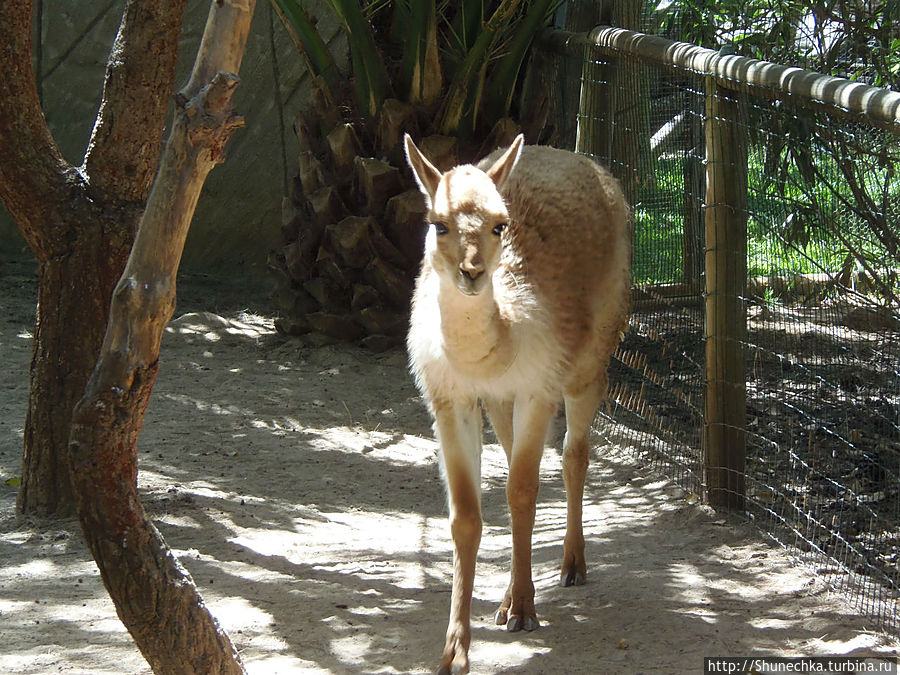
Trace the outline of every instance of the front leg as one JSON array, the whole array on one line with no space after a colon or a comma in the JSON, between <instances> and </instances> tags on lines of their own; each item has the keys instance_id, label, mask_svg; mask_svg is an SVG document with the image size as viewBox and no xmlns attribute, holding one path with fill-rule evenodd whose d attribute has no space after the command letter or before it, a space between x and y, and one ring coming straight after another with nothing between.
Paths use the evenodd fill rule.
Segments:
<instances>
[{"instance_id":1,"label":"front leg","mask_svg":"<svg viewBox=\"0 0 900 675\"><path fill-rule=\"evenodd\" d=\"M438 673L450 675L469 672L468 651L471 639L470 618L476 560L482 529L480 497L481 413L475 400L457 401L442 400L433 402L432 409L435 419L435 429L441 449L442 465L448 493L450 527L454 545L454 565L450 615L445 644Z\"/></svg>"},{"instance_id":2,"label":"front leg","mask_svg":"<svg viewBox=\"0 0 900 675\"><path fill-rule=\"evenodd\" d=\"M531 566L531 546L539 481L540 464L548 425L556 407L554 403L538 398L516 399L513 412L513 442L507 487L507 496L511 520L513 544L510 585L495 618L497 624L507 626L508 631L533 630L539 626L534 604L534 591Z\"/></svg>"}]
</instances>

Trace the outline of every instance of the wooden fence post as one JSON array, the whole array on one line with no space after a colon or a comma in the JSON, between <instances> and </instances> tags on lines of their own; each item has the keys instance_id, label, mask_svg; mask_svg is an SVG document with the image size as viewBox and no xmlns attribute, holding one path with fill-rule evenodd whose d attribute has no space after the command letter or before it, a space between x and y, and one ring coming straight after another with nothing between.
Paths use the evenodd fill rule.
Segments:
<instances>
[{"instance_id":1,"label":"wooden fence post","mask_svg":"<svg viewBox=\"0 0 900 675\"><path fill-rule=\"evenodd\" d=\"M611 81L615 74L612 66L596 60L600 57L589 44L584 47L582 67L580 96L576 119L575 152L590 155L600 159L605 163L609 163L612 152L612 143L614 116L616 108L616 96L618 91L615 81Z\"/></svg>"},{"instance_id":2,"label":"wooden fence post","mask_svg":"<svg viewBox=\"0 0 900 675\"><path fill-rule=\"evenodd\" d=\"M682 242L682 281L686 292L693 296L698 295L701 290L703 259L703 212L705 177L705 168L704 164L705 150L703 123L703 110L696 110L702 102L693 103L695 100L692 94L686 122L687 136L687 151L683 160L684 202L684 224Z\"/></svg>"},{"instance_id":3,"label":"wooden fence post","mask_svg":"<svg viewBox=\"0 0 900 675\"><path fill-rule=\"evenodd\" d=\"M596 63L594 59L599 55L592 46L595 41L592 36L607 29L599 25L589 35L583 62L582 83L575 148L576 152L591 154L607 163L613 173L620 181L628 203L634 206L639 200L639 186L652 169L649 153L649 82L647 70L641 63L629 59L617 58L608 63ZM641 22L641 3L636 0L615 0L604 5L602 20L623 28L637 30Z\"/></svg>"},{"instance_id":4,"label":"wooden fence post","mask_svg":"<svg viewBox=\"0 0 900 675\"><path fill-rule=\"evenodd\" d=\"M720 86L713 77L708 77L706 91L706 147L707 171L705 213L706 250L706 409L704 435L704 469L708 500L711 505L740 509L744 504L746 443L745 430L746 383L743 354L746 330L746 314L744 300L747 269L747 166L746 115L736 94Z\"/></svg>"}]
</instances>

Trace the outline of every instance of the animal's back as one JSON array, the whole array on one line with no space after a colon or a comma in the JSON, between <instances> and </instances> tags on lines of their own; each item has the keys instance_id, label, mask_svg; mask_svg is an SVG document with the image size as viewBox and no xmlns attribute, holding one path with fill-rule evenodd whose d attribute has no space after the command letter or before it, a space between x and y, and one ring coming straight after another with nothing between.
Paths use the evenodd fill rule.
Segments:
<instances>
[{"instance_id":1,"label":"animal's back","mask_svg":"<svg viewBox=\"0 0 900 675\"><path fill-rule=\"evenodd\" d=\"M507 259L517 276L526 277L549 315L555 331L574 360L585 347L596 347L596 340L614 335L616 340L624 329L630 301L631 234L629 209L618 182L608 171L588 158L577 154L544 146L526 146L503 191L510 213L510 254ZM489 167L494 156L488 156L481 164Z\"/></svg>"}]
</instances>

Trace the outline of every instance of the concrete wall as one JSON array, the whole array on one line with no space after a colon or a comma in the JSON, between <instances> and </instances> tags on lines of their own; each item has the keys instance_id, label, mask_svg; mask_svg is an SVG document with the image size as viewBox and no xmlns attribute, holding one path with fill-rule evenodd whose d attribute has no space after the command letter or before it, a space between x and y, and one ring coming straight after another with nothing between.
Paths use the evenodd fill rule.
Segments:
<instances>
[{"instance_id":1,"label":"concrete wall","mask_svg":"<svg viewBox=\"0 0 900 675\"><path fill-rule=\"evenodd\" d=\"M245 118L245 127L235 133L227 148L227 161L212 171L203 190L186 245L182 268L197 271L262 270L268 251L280 244L280 210L285 178L295 170L297 150L291 127L298 110L310 102L300 55L266 0L258 0L240 76L242 81L235 97L236 110ZM46 119L66 159L80 166L101 97L106 60L120 21L124 0L56 0L44 3L42 27L43 100ZM208 0L189 0L180 46L176 90L187 80L210 6ZM27 256L31 255L7 212L0 207L0 248ZM286 130L282 129L275 93L274 66L278 67ZM326 11L321 13L322 21L332 20Z\"/></svg>"}]
</instances>

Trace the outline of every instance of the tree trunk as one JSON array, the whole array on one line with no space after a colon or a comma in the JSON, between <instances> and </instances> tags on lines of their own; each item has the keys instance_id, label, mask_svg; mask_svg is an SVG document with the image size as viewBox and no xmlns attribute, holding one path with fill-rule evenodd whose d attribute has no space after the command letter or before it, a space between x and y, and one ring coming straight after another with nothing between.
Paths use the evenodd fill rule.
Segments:
<instances>
[{"instance_id":1,"label":"tree trunk","mask_svg":"<svg viewBox=\"0 0 900 675\"><path fill-rule=\"evenodd\" d=\"M84 242L64 255L41 261L39 265L38 304L34 335L29 404L25 425L22 485L18 494L17 508L21 513L68 515L75 511L67 455L72 410L83 393L98 353L105 329L112 289L125 264L130 247L101 232L116 232L123 224L120 219L97 213L94 222L76 228L93 239L91 243ZM137 217L132 215L130 220L136 224Z\"/></svg>"},{"instance_id":2,"label":"tree trunk","mask_svg":"<svg viewBox=\"0 0 900 675\"><path fill-rule=\"evenodd\" d=\"M175 118L162 160L125 269L113 293L109 322L94 372L73 415L69 457L78 513L86 539L122 621L156 674L244 673L235 648L205 606L189 574L182 568L142 507L136 484L138 466L137 442L157 370L162 333L174 310L176 275L188 230L206 175L222 157L225 143L241 121L232 112L231 102L255 4L254 0L214 0L189 82L179 94Z\"/></svg>"},{"instance_id":3,"label":"tree trunk","mask_svg":"<svg viewBox=\"0 0 900 675\"><path fill-rule=\"evenodd\" d=\"M112 289L123 268L157 164L164 122L173 84L178 42L185 0L132 1L127 4L107 68L102 101L82 168L76 169L63 159L44 121L32 64L32 2L0 2L0 198L24 235L39 263L39 289L28 413L25 426L22 482L16 506L20 512L38 515L64 515L74 511L67 456L69 427L73 406L83 392L98 354L107 319Z\"/></svg>"}]
</instances>

